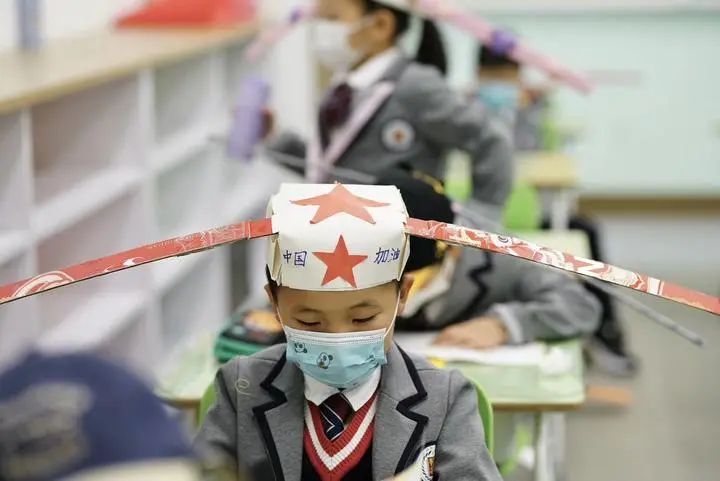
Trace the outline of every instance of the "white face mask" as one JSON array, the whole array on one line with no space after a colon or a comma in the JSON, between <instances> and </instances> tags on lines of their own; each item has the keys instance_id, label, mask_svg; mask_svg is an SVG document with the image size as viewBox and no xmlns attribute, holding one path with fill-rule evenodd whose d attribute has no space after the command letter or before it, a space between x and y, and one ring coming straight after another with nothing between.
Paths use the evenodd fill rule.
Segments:
<instances>
[{"instance_id":1,"label":"white face mask","mask_svg":"<svg viewBox=\"0 0 720 481\"><path fill-rule=\"evenodd\" d=\"M362 57L362 53L352 48L349 42L349 38L359 27L355 25L339 21L318 19L314 21L313 30L313 47L319 61L324 66L334 72L348 72Z\"/></svg>"},{"instance_id":2,"label":"white face mask","mask_svg":"<svg viewBox=\"0 0 720 481\"><path fill-rule=\"evenodd\" d=\"M400 306L400 294L398 294L393 319L388 327L371 331L340 333L311 332L290 328L283 323L280 314L276 311L278 319L282 324L287 340L286 354L288 361L295 363L304 373L326 385L341 389L350 389L360 384L370 376L374 371L387 363L385 348L385 340L394 326Z\"/></svg>"}]
</instances>

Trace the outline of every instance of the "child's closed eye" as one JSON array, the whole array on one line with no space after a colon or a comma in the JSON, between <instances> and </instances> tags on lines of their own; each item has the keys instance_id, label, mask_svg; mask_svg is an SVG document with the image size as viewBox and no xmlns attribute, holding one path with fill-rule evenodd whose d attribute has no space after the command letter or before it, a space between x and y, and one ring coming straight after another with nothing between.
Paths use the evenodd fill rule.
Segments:
<instances>
[{"instance_id":1,"label":"child's closed eye","mask_svg":"<svg viewBox=\"0 0 720 481\"><path fill-rule=\"evenodd\" d=\"M320 325L320 322L314 321L305 321L298 319L294 319L295 321L303 326L309 327L316 326Z\"/></svg>"},{"instance_id":2,"label":"child's closed eye","mask_svg":"<svg viewBox=\"0 0 720 481\"><path fill-rule=\"evenodd\" d=\"M378 316L374 315L373 316L362 318L357 318L353 319L353 323L361 324L370 322L376 318Z\"/></svg>"}]
</instances>

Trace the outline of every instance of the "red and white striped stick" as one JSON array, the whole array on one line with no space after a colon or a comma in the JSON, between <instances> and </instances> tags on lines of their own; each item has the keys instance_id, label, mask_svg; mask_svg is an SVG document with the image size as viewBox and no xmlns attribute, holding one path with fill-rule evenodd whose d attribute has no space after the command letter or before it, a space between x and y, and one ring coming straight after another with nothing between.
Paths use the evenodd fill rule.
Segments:
<instances>
[{"instance_id":1,"label":"red and white striped stick","mask_svg":"<svg viewBox=\"0 0 720 481\"><path fill-rule=\"evenodd\" d=\"M405 229L408 234L420 237L443 241L453 244L480 249L516 257L620 286L632 289L712 313L720 316L720 298L715 297L649 276L597 261L583 258L511 237L440 222L409 219Z\"/></svg>"},{"instance_id":2,"label":"red and white striped stick","mask_svg":"<svg viewBox=\"0 0 720 481\"><path fill-rule=\"evenodd\" d=\"M491 46L498 41L498 37L508 37L509 35L479 16L471 14L456 7L446 0L417 0L416 7L419 13L434 19L442 20L470 34L486 46ZM575 89L586 94L592 92L592 85L586 75L572 70L552 57L542 53L532 47L527 42L514 38L505 38L503 50L507 50L506 54L519 63L535 67L545 72L553 78L563 82Z\"/></svg>"},{"instance_id":3,"label":"red and white striped stick","mask_svg":"<svg viewBox=\"0 0 720 481\"><path fill-rule=\"evenodd\" d=\"M169 258L196 253L239 241L267 236L272 233L271 219L253 220L175 238L136 248L62 269L41 274L35 277L0 287L0 305L57 288Z\"/></svg>"},{"instance_id":4,"label":"red and white striped stick","mask_svg":"<svg viewBox=\"0 0 720 481\"><path fill-rule=\"evenodd\" d=\"M629 288L712 313L720 316L720 298L715 297L658 279L601 262L583 258L510 237L450 224L409 218L406 225L406 233L412 235L513 256L587 277ZM239 241L273 235L272 219L261 219L213 229L140 247L59 270L45 273L26 280L0 287L0 305L63 286L68 285L168 258L192 254Z\"/></svg>"}]
</instances>

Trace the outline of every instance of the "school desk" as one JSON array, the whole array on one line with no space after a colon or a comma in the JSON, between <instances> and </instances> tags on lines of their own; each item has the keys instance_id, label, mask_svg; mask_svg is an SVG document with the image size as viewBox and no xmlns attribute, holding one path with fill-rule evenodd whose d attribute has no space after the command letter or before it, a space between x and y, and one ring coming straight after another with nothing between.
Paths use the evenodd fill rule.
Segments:
<instances>
[{"instance_id":1,"label":"school desk","mask_svg":"<svg viewBox=\"0 0 720 481\"><path fill-rule=\"evenodd\" d=\"M547 192L551 197L551 225L553 229L560 230L568 228L573 200L572 191L578 186L579 176L575 162L569 157L563 154L546 152L534 152L521 155L518 160L518 179L534 187L542 192Z\"/></svg>"},{"instance_id":2,"label":"school desk","mask_svg":"<svg viewBox=\"0 0 720 481\"><path fill-rule=\"evenodd\" d=\"M548 481L558 479L563 470L565 455L565 413L580 408L585 401L585 384L583 372L582 346L580 341L569 341L557 345L566 355L572 361L568 369L560 373L544 373L539 366L496 366L461 363L449 363L448 368L457 368L469 379L481 385L490 399L496 412L533 413L535 424L534 451L534 462L535 480L540 481Z\"/></svg>"}]
</instances>

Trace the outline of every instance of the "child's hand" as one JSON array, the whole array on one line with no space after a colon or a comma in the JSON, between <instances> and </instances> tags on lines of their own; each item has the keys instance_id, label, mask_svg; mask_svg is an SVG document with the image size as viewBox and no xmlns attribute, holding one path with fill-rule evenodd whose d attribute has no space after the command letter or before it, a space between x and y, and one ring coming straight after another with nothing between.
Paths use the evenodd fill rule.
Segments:
<instances>
[{"instance_id":1,"label":"child's hand","mask_svg":"<svg viewBox=\"0 0 720 481\"><path fill-rule=\"evenodd\" d=\"M275 115L273 111L268 108L264 108L262 112L262 140L266 140L274 133L275 127Z\"/></svg>"},{"instance_id":2,"label":"child's hand","mask_svg":"<svg viewBox=\"0 0 720 481\"><path fill-rule=\"evenodd\" d=\"M477 349L488 349L506 344L508 340L508 335L504 323L496 318L486 317L481 317L447 327L441 331L434 344L441 346L450 346Z\"/></svg>"}]
</instances>

